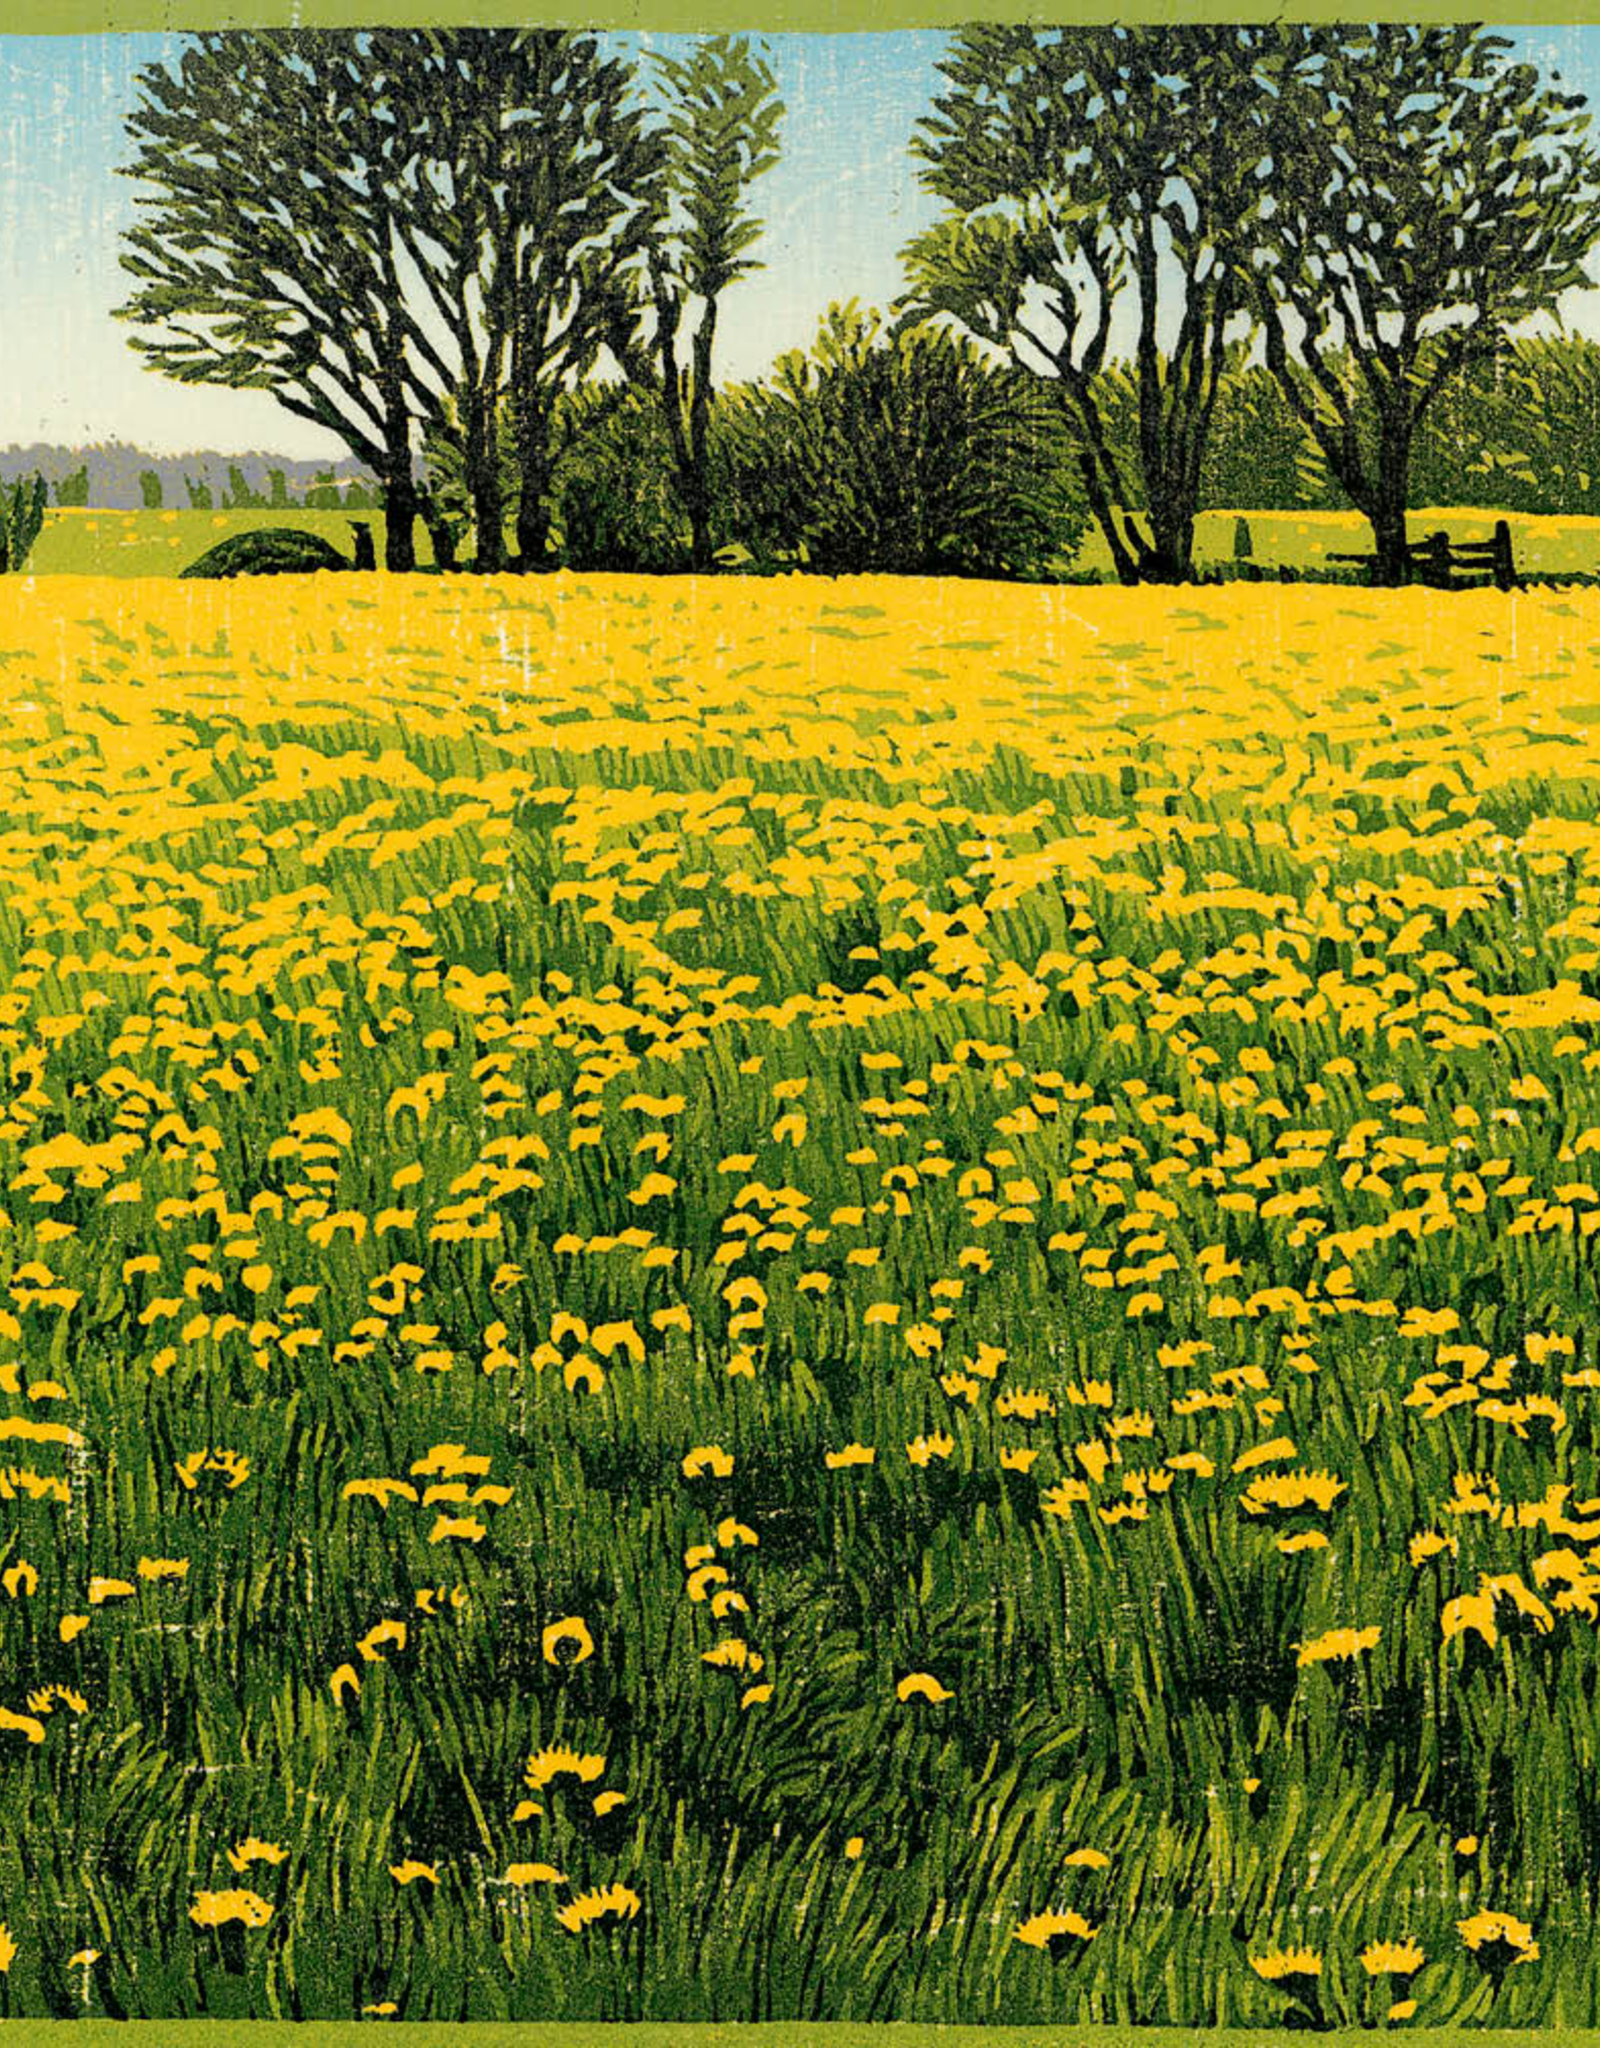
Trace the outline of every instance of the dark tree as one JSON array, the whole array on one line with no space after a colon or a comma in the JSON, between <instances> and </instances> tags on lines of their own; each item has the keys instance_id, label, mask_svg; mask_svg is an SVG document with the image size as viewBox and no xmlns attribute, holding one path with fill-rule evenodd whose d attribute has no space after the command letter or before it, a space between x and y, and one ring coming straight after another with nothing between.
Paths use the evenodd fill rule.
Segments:
<instances>
[{"instance_id":1,"label":"dark tree","mask_svg":"<svg viewBox=\"0 0 1600 2048\"><path fill-rule=\"evenodd\" d=\"M188 43L174 71L159 62L138 73L138 102L126 120L135 155L124 171L141 182L140 223L125 236L122 261L136 285L121 313L140 327L134 344L154 366L178 380L268 391L287 411L336 435L382 481L386 510L386 562L392 571L414 568L414 425L438 351L408 291L403 196L392 187L396 87L373 62L369 37L344 31L216 31Z\"/></svg>"},{"instance_id":2,"label":"dark tree","mask_svg":"<svg viewBox=\"0 0 1600 2048\"><path fill-rule=\"evenodd\" d=\"M947 84L914 141L926 182L948 213L906 250L912 311L948 316L1052 383L1078 440L1085 488L1121 581L1172 581L1189 576L1204 450L1231 334L1251 310L1248 256L1267 193L1261 114L1281 45L1272 30L1216 26L1146 26L1045 30L983 25L962 31L941 68ZM1101 408L1101 373L1125 352L1136 376L1137 421L1133 459L1116 445Z\"/></svg>"},{"instance_id":3,"label":"dark tree","mask_svg":"<svg viewBox=\"0 0 1600 2048\"><path fill-rule=\"evenodd\" d=\"M1585 139L1586 103L1511 57L1507 39L1476 25L1308 27L1286 32L1294 58L1273 114L1273 205L1261 222L1256 287L1271 371L1341 487L1373 524L1380 582L1405 582L1408 485L1419 426L1452 379L1503 354L1515 329L1585 280L1584 258L1597 236L1595 154Z\"/></svg>"},{"instance_id":4,"label":"dark tree","mask_svg":"<svg viewBox=\"0 0 1600 2048\"><path fill-rule=\"evenodd\" d=\"M751 253L764 229L747 204L750 185L776 165L784 108L770 64L744 35L701 38L687 59L656 58L659 134L664 150L664 177L657 190L648 257L646 296L630 319L618 318L609 337L613 352L633 380L656 391L663 406L678 489L691 530L691 568L700 573L715 567L709 445L716 333L723 294L739 279L762 266Z\"/></svg>"},{"instance_id":5,"label":"dark tree","mask_svg":"<svg viewBox=\"0 0 1600 2048\"><path fill-rule=\"evenodd\" d=\"M164 495L162 481L158 472L149 469L140 472L139 480L142 503L145 509L160 509L163 503Z\"/></svg>"},{"instance_id":6,"label":"dark tree","mask_svg":"<svg viewBox=\"0 0 1600 2048\"><path fill-rule=\"evenodd\" d=\"M632 98L630 67L602 54L594 37L558 31L434 30L424 41L395 33L373 39L381 59L397 72L410 61L403 184L420 271L444 334L449 377L435 388L429 435L456 442L480 571L504 568L506 503L498 445L501 411L507 413L515 460L516 566L534 570L545 563L557 397L591 373L631 271L640 261L649 220L647 199L661 154Z\"/></svg>"}]
</instances>

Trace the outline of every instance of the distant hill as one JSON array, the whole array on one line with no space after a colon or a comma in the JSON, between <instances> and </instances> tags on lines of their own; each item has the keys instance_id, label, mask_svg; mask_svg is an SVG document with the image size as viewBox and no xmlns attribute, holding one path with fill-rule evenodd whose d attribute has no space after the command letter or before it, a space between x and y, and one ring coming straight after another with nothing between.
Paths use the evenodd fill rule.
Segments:
<instances>
[{"instance_id":1,"label":"distant hill","mask_svg":"<svg viewBox=\"0 0 1600 2048\"><path fill-rule=\"evenodd\" d=\"M136 509L146 502L140 477L152 473L159 481L161 502L166 509L184 509L192 503L191 487L210 494L210 504L219 509L236 493L238 480L265 504L274 497L274 472L282 474L282 490L289 503L304 503L308 493L333 482L342 502L352 483L360 493L373 487L370 475L349 459L337 462L307 461L260 451L234 456L206 449L177 455L155 455L126 443L111 442L79 447L41 443L0 448L0 481L40 472L51 487L51 503L56 503L56 487L86 470L88 505L108 509Z\"/></svg>"}]
</instances>

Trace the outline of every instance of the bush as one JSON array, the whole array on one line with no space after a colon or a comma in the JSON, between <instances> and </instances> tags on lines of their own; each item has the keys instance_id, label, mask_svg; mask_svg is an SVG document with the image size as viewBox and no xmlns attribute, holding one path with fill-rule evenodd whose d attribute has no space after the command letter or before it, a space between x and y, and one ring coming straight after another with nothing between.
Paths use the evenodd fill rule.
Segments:
<instances>
[{"instance_id":1,"label":"bush","mask_svg":"<svg viewBox=\"0 0 1600 2048\"><path fill-rule=\"evenodd\" d=\"M256 529L231 536L209 550L180 573L184 578L218 578L349 569L352 565L321 536L308 530L289 528Z\"/></svg>"},{"instance_id":2,"label":"bush","mask_svg":"<svg viewBox=\"0 0 1600 2048\"><path fill-rule=\"evenodd\" d=\"M851 305L830 308L811 352L784 355L767 382L726 393L715 417L730 498L726 524L761 565L806 567L834 574L863 572L1037 579L1057 576L1071 562L1087 519L1064 424L1045 384L1017 370L993 366L974 343L938 328L888 329L880 316Z\"/></svg>"},{"instance_id":3,"label":"bush","mask_svg":"<svg viewBox=\"0 0 1600 2048\"><path fill-rule=\"evenodd\" d=\"M556 467L552 493L552 540L566 565L579 569L642 573L687 572L690 558L690 528L676 495L667 428L657 399L616 387L590 387L563 400L556 423L564 451ZM714 501L726 521L726 507L718 479L722 465L719 408L713 411L712 460Z\"/></svg>"},{"instance_id":4,"label":"bush","mask_svg":"<svg viewBox=\"0 0 1600 2048\"><path fill-rule=\"evenodd\" d=\"M19 478L9 489L0 483L0 573L21 571L42 528L48 492L43 477L37 473L31 478Z\"/></svg>"}]
</instances>

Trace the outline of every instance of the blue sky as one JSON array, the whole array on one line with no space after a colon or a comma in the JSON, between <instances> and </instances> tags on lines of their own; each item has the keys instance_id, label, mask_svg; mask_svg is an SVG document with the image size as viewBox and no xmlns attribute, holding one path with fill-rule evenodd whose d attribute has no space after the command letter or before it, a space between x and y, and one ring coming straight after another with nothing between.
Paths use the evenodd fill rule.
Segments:
<instances>
[{"instance_id":1,"label":"blue sky","mask_svg":"<svg viewBox=\"0 0 1600 2048\"><path fill-rule=\"evenodd\" d=\"M0 441L127 439L159 452L266 449L310 457L342 452L333 442L281 411L267 395L175 385L143 367L111 311L123 294L117 238L133 215L131 182L114 174L125 152L121 123L139 66L177 53L182 37L141 34L74 37L0 36ZM765 271L735 288L725 305L719 374L756 375L783 349L810 342L821 311L832 298L886 304L901 288L897 251L934 213L906 149L914 123L933 95L943 34L895 31L876 34L784 35L767 39L789 109L782 163L756 190L766 223ZM1600 27L1516 30L1522 50L1600 103ZM1574 324L1600 334L1599 290L1573 304Z\"/></svg>"}]
</instances>

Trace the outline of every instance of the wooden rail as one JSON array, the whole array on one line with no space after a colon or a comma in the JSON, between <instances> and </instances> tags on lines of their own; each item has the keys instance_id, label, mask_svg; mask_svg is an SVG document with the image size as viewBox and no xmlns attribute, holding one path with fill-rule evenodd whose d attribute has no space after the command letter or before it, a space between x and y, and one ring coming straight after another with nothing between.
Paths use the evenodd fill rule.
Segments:
<instances>
[{"instance_id":1,"label":"wooden rail","mask_svg":"<svg viewBox=\"0 0 1600 2048\"><path fill-rule=\"evenodd\" d=\"M1503 519L1496 522L1490 541L1452 543L1447 532L1440 529L1407 546L1406 557L1410 577L1428 587L1451 590L1490 586L1507 592L1518 585L1509 523ZM1357 564L1376 576L1380 560L1375 554L1330 553L1329 561Z\"/></svg>"}]
</instances>

